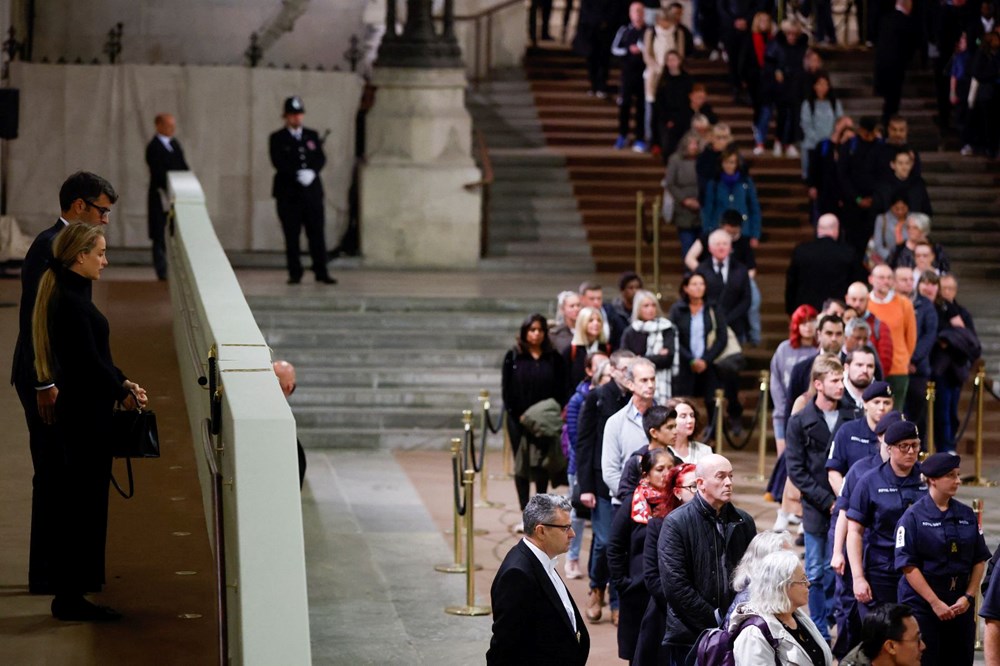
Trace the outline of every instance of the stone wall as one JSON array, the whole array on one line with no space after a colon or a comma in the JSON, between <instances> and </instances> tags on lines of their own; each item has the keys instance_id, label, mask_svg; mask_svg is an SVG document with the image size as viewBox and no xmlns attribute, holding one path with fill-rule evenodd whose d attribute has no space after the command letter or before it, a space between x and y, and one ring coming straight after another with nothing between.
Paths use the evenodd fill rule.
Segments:
<instances>
[{"instance_id":1,"label":"stone wall","mask_svg":"<svg viewBox=\"0 0 1000 666\"><path fill-rule=\"evenodd\" d=\"M347 73L291 71L226 67L41 65L17 62L12 67L12 84L21 89L20 138L9 142L8 213L16 217L22 229L33 234L52 222L58 212L58 189L65 176L79 169L91 170L108 178L121 195L107 232L112 247L147 247L146 198L148 174L143 151L154 133L153 118L157 112L174 112L178 121L177 137L204 189L217 234L226 250L283 250L283 242L271 192L272 169L268 154L268 134L282 126L281 105L285 96L301 94L306 106L305 125L330 134L325 146L328 162L321 174L326 192L327 238L332 246L346 228L347 198L353 163L355 119L363 84L359 77Z\"/></svg>"}]
</instances>

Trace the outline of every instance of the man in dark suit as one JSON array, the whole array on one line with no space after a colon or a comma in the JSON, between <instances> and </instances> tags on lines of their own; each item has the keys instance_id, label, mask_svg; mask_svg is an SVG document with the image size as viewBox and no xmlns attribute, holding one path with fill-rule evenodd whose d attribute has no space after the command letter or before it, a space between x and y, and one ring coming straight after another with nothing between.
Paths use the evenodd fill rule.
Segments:
<instances>
[{"instance_id":1,"label":"man in dark suit","mask_svg":"<svg viewBox=\"0 0 1000 666\"><path fill-rule=\"evenodd\" d=\"M708 236L709 257L699 265L697 272L704 277L706 284L706 300L715 303L726 316L727 322L742 342L746 340L749 328L748 313L751 302L751 294L749 274L747 267L732 257L732 239L728 232L723 229L717 229Z\"/></svg>"},{"instance_id":2,"label":"man in dark suit","mask_svg":"<svg viewBox=\"0 0 1000 666\"><path fill-rule=\"evenodd\" d=\"M829 212L817 220L816 239L799 244L794 250L786 274L785 309L789 317L800 305L809 304L819 311L828 298L841 298L851 283L860 279L864 272L851 247L838 242L840 230L839 219Z\"/></svg>"},{"instance_id":3,"label":"man in dark suit","mask_svg":"<svg viewBox=\"0 0 1000 666\"><path fill-rule=\"evenodd\" d=\"M145 159L150 171L150 180L147 194L148 228L149 237L152 241L152 253L154 269L159 280L166 280L167 264L165 238L166 212L169 208L167 194L167 171L189 171L180 143L174 138L176 123L173 114L161 113L156 116L155 121L156 133L146 148Z\"/></svg>"},{"instance_id":4,"label":"man in dark suit","mask_svg":"<svg viewBox=\"0 0 1000 666\"><path fill-rule=\"evenodd\" d=\"M491 588L491 597L494 620L492 627L493 635L485 658L488 666L525 665L550 665L581 666L586 663L590 648L590 638L581 614L557 572L556 558L567 551L574 536L570 518L571 503L561 495L539 494L530 499L523 513L524 538L510 550L498 570Z\"/></svg>"},{"instance_id":5,"label":"man in dark suit","mask_svg":"<svg viewBox=\"0 0 1000 666\"><path fill-rule=\"evenodd\" d=\"M911 15L913 7L913 0L897 0L894 9L882 17L879 23L874 62L875 92L883 98L882 124L887 127L890 118L896 115L899 111L905 72L920 43L920 28L917 22Z\"/></svg>"},{"instance_id":6,"label":"man in dark suit","mask_svg":"<svg viewBox=\"0 0 1000 666\"><path fill-rule=\"evenodd\" d=\"M285 127L271 134L269 141L269 153L272 164L276 170L273 181L272 195L276 200L277 211L285 238L287 267L289 272L288 284L299 284L303 273L300 257L300 234L304 227L312 261L312 269L319 284L335 284L336 280L328 275L325 233L325 218L323 188L319 173L326 163L321 139L316 131L303 127L304 105L298 96L286 98L284 105Z\"/></svg>"},{"instance_id":7,"label":"man in dark suit","mask_svg":"<svg viewBox=\"0 0 1000 666\"><path fill-rule=\"evenodd\" d=\"M34 471L29 565L29 591L34 594L50 594L54 592L55 540L56 517L59 507L57 476L61 463L51 426L54 418L58 387L51 383L39 383L35 372L32 333L32 317L39 283L52 257L52 240L71 222L82 222L93 225L107 224L118 195L108 181L92 173L78 172L66 179L59 192L61 215L54 225L44 230L35 238L26 255L21 270L22 290L19 315L19 331L15 347L11 379L23 407L29 433L29 443Z\"/></svg>"}]
</instances>

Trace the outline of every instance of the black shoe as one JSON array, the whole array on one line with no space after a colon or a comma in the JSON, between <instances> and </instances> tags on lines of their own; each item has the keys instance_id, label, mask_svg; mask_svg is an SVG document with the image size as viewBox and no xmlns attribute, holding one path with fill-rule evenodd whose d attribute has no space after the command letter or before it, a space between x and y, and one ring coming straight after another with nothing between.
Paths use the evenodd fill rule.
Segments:
<instances>
[{"instance_id":1,"label":"black shoe","mask_svg":"<svg viewBox=\"0 0 1000 666\"><path fill-rule=\"evenodd\" d=\"M298 284L301 283L302 276L298 276L296 277L291 277L287 280L287 284L292 285Z\"/></svg>"},{"instance_id":2,"label":"black shoe","mask_svg":"<svg viewBox=\"0 0 1000 666\"><path fill-rule=\"evenodd\" d=\"M33 595L53 596L56 592L55 585L47 582L29 582L29 593Z\"/></svg>"},{"instance_id":3,"label":"black shoe","mask_svg":"<svg viewBox=\"0 0 1000 666\"><path fill-rule=\"evenodd\" d=\"M338 281L334 278L330 276L323 277L317 277L317 283L330 285L337 284Z\"/></svg>"},{"instance_id":4,"label":"black shoe","mask_svg":"<svg viewBox=\"0 0 1000 666\"><path fill-rule=\"evenodd\" d=\"M107 622L122 620L122 614L108 607L96 605L88 601L81 596L77 597L60 597L56 596L51 605L52 616L62 621Z\"/></svg>"}]
</instances>

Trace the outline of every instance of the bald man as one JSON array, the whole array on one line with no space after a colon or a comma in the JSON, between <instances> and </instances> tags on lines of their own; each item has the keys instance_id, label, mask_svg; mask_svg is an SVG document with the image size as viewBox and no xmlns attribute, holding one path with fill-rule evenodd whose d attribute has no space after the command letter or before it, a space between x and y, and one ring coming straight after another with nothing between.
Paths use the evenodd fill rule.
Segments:
<instances>
[{"instance_id":1,"label":"bald man","mask_svg":"<svg viewBox=\"0 0 1000 666\"><path fill-rule=\"evenodd\" d=\"M148 233L152 243L152 255L154 267L158 279L165 280L167 275L167 263L165 237L166 211L170 209L167 191L167 172L172 171L189 171L181 145L174 136L176 131L176 122L174 116L168 113L161 113L155 117L154 122L156 131L146 148L145 159L150 172L150 180L147 193Z\"/></svg>"},{"instance_id":2,"label":"bald man","mask_svg":"<svg viewBox=\"0 0 1000 666\"><path fill-rule=\"evenodd\" d=\"M871 330L870 343L877 352L880 364L887 376L891 373L893 358L893 344L892 332L888 324L880 319L870 311L870 289L861 281L853 283L848 287L845 298L846 304L857 312L859 316L868 324Z\"/></svg>"},{"instance_id":3,"label":"bald man","mask_svg":"<svg viewBox=\"0 0 1000 666\"><path fill-rule=\"evenodd\" d=\"M286 399L290 397L296 388L296 375L294 366L289 362L282 360L278 360L273 363L273 368L278 380L282 391ZM300 481L300 489L303 485L307 464L305 454L301 444L297 439L298 465Z\"/></svg>"},{"instance_id":4,"label":"bald man","mask_svg":"<svg viewBox=\"0 0 1000 666\"><path fill-rule=\"evenodd\" d=\"M851 282L860 279L864 272L850 247L840 242L840 222L834 214L824 214L817 220L816 239L801 243L794 249L786 276L785 308L789 317L801 304L809 304L819 311L826 300L832 298L840 298Z\"/></svg>"},{"instance_id":5,"label":"bald man","mask_svg":"<svg viewBox=\"0 0 1000 666\"><path fill-rule=\"evenodd\" d=\"M729 460L717 454L710 454L699 461L696 467L696 493L690 501L670 513L664 520L657 542L657 556L664 593L669 603L663 644L671 664L684 663L685 657L703 629L719 626L735 595L729 583L733 572L757 531L753 517L732 505L734 471Z\"/></svg>"}]
</instances>

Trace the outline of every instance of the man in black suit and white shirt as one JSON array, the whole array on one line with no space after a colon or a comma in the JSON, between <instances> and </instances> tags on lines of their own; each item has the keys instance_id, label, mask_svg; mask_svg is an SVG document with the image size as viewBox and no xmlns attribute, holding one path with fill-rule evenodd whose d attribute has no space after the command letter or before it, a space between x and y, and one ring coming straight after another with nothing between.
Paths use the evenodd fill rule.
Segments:
<instances>
[{"instance_id":1,"label":"man in black suit and white shirt","mask_svg":"<svg viewBox=\"0 0 1000 666\"><path fill-rule=\"evenodd\" d=\"M498 570L491 589L491 596L494 618L492 627L493 635L485 658L489 666L537 664L547 666L554 664L572 666L586 664L590 648L590 638L581 614L557 572L557 557L567 551L574 534L570 519L571 504L565 497L549 494L539 494L530 499L523 513L524 538L511 549Z\"/></svg>"},{"instance_id":2,"label":"man in black suit and white shirt","mask_svg":"<svg viewBox=\"0 0 1000 666\"><path fill-rule=\"evenodd\" d=\"M709 235L708 242L709 257L699 265L697 272L705 278L706 286L706 301L713 301L727 318L727 323L737 335L741 342L746 341L749 328L748 313L751 301L749 274L746 266L732 257L732 239L728 232L718 228Z\"/></svg>"},{"instance_id":3,"label":"man in black suit and white shirt","mask_svg":"<svg viewBox=\"0 0 1000 666\"><path fill-rule=\"evenodd\" d=\"M34 367L34 352L32 338L32 317L39 283L52 257L52 240L71 222L82 222L93 225L103 225L109 222L111 209L119 197L109 182L93 173L78 172L66 179L59 192L61 215L54 225L44 230L35 238L26 255L21 270L22 290L19 317L19 331L14 354L11 379L23 407L29 433L29 443L34 472L29 560L29 591L34 594L52 594L54 590L54 568L57 564L55 531L60 499L57 486L57 475L61 461L56 454L60 449L54 445L52 427L58 390L57 385L38 382Z\"/></svg>"},{"instance_id":4,"label":"man in black suit and white shirt","mask_svg":"<svg viewBox=\"0 0 1000 666\"><path fill-rule=\"evenodd\" d=\"M167 171L189 171L180 143L174 138L177 124L173 115L165 113L156 115L155 122L156 133L146 148L145 159L150 171L150 181L147 194L148 228L149 237L152 241L152 251L153 263L158 279L165 280L167 268L165 237L166 213L168 209L167 188Z\"/></svg>"},{"instance_id":5,"label":"man in black suit and white shirt","mask_svg":"<svg viewBox=\"0 0 1000 666\"><path fill-rule=\"evenodd\" d=\"M317 132L303 126L304 106L300 98L294 95L284 101L284 115L285 127L271 134L269 141L269 153L272 164L276 170L273 181L272 195L276 200L278 216L281 222L286 244L286 258L289 275L288 284L297 284L301 281L303 270L300 259L300 234L304 227L312 261L312 267L317 283L332 284L337 283L327 272L327 254L325 236L325 218L323 188L319 173L326 163L322 142Z\"/></svg>"}]
</instances>

